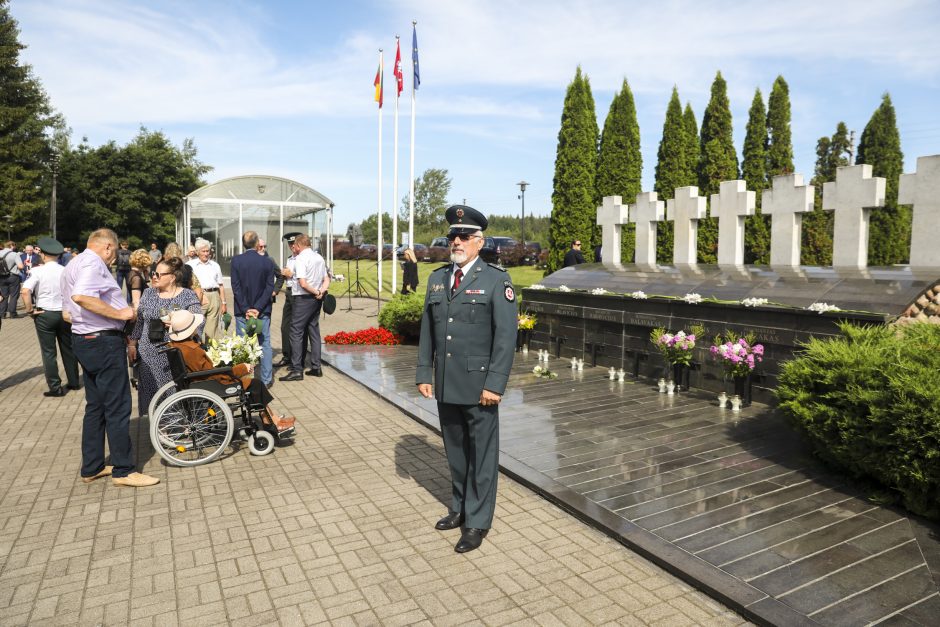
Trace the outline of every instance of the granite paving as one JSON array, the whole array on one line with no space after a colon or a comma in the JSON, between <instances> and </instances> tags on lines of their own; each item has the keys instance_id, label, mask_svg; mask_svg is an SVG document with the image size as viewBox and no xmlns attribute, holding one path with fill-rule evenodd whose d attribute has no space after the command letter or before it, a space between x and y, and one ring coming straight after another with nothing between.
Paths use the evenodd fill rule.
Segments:
<instances>
[{"instance_id":1,"label":"granite paving","mask_svg":"<svg viewBox=\"0 0 940 627\"><path fill-rule=\"evenodd\" d=\"M695 391L665 396L650 380L609 381L607 369L586 367L583 371L571 370L569 361L552 358L548 366L559 375L556 379L537 378L532 371L538 360L535 353L517 353L508 389L501 405L500 451L502 471L756 622L780 625L940 625L940 527L902 510L878 504L865 490L817 462L783 416L768 406L755 404L738 413L718 406L715 396ZM415 346L376 347L327 346L329 363L431 428L438 431L436 403L418 396L414 383Z\"/></svg>"}]
</instances>

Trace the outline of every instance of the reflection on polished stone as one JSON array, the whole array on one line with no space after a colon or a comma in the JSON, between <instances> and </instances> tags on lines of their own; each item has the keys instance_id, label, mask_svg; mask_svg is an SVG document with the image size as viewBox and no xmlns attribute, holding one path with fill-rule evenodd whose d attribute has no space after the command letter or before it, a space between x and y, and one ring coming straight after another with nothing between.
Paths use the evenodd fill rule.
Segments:
<instances>
[{"instance_id":1,"label":"reflection on polished stone","mask_svg":"<svg viewBox=\"0 0 940 627\"><path fill-rule=\"evenodd\" d=\"M809 618L821 625L857 625L889 619L896 624L935 624L940 611L940 528L866 500L862 493L814 461L782 417L758 403L736 415L717 407L712 394L686 393L671 397L659 394L651 380L610 381L605 367L572 372L566 360L550 359L549 368L560 373L558 380L539 379L530 374L537 356L518 354L501 408L500 448L502 466L520 480L621 538L628 546L635 545L738 605L739 611L752 612L766 622L785 625ZM436 402L419 397L415 383L416 348L409 347L325 347L324 360L436 430Z\"/></svg>"}]
</instances>

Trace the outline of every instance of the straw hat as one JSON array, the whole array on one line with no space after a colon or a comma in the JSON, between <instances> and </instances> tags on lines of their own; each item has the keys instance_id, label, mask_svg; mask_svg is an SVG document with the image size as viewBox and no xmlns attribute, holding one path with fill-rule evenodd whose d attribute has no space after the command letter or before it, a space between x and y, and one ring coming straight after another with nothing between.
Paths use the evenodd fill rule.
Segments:
<instances>
[{"instance_id":1,"label":"straw hat","mask_svg":"<svg viewBox=\"0 0 940 627\"><path fill-rule=\"evenodd\" d=\"M169 339L173 341L180 341L185 340L192 336L198 326L203 323L204 317L202 314L195 314L187 310L176 310L171 313L170 318Z\"/></svg>"}]
</instances>

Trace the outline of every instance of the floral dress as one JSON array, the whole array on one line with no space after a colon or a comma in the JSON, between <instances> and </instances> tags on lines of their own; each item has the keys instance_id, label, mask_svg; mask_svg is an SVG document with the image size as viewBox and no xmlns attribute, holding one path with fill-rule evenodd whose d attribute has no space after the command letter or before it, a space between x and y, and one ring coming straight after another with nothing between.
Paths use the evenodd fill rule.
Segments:
<instances>
[{"instance_id":1,"label":"floral dress","mask_svg":"<svg viewBox=\"0 0 940 627\"><path fill-rule=\"evenodd\" d=\"M149 404L157 390L171 380L168 361L165 355L159 352L160 344L170 341L160 319L162 309L187 309L194 313L203 313L198 299L192 290L183 288L174 298L161 298L155 288L147 288L142 294L137 313L137 319L130 337L138 341L137 347L139 363L138 390L138 414L143 415L148 412ZM157 346L151 341L148 331L151 327L151 320L154 328L162 328L162 338ZM204 325L200 325L196 332L201 335Z\"/></svg>"}]
</instances>

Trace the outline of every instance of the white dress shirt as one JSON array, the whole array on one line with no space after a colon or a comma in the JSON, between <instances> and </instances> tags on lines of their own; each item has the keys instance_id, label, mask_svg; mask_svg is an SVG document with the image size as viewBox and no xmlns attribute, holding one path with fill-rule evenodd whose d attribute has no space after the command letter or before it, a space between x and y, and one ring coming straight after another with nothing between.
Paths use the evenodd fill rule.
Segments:
<instances>
[{"instance_id":1,"label":"white dress shirt","mask_svg":"<svg viewBox=\"0 0 940 627\"><path fill-rule=\"evenodd\" d=\"M48 311L62 311L62 301L61 278L65 268L57 263L51 262L33 267L29 276L23 284L21 289L26 289L33 293L33 301L36 308Z\"/></svg>"},{"instance_id":2,"label":"white dress shirt","mask_svg":"<svg viewBox=\"0 0 940 627\"><path fill-rule=\"evenodd\" d=\"M460 269L462 271L462 275L461 282L467 278L470 270L479 258L479 255L462 267L458 264L454 263L451 274L450 287L452 291L455 280L455 274L457 269Z\"/></svg>"},{"instance_id":3,"label":"white dress shirt","mask_svg":"<svg viewBox=\"0 0 940 627\"><path fill-rule=\"evenodd\" d=\"M203 289L217 289L223 282L222 272L219 264L211 259L204 263L200 259L196 258L187 262L193 269L193 271Z\"/></svg>"},{"instance_id":4,"label":"white dress shirt","mask_svg":"<svg viewBox=\"0 0 940 627\"><path fill-rule=\"evenodd\" d=\"M308 286L312 289L318 289L325 279L327 271L323 257L316 252L311 248L304 248L297 256L295 262L295 281L292 288L292 293L294 296L311 294L313 293L300 286L300 279L305 279Z\"/></svg>"}]
</instances>

